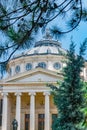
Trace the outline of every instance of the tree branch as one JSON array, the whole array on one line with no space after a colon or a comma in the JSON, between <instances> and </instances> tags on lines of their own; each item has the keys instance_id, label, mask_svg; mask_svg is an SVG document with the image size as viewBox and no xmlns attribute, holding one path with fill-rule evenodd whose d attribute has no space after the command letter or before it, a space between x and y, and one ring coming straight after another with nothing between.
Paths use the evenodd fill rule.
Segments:
<instances>
[{"instance_id":1,"label":"tree branch","mask_svg":"<svg viewBox=\"0 0 87 130\"><path fill-rule=\"evenodd\" d=\"M12 52L8 58L7 60L0 62L0 66L1 65L8 62L14 53L19 49L20 45L19 44L13 52L12 50Z\"/></svg>"},{"instance_id":2,"label":"tree branch","mask_svg":"<svg viewBox=\"0 0 87 130\"><path fill-rule=\"evenodd\" d=\"M2 46L5 48L2 49L1 47L0 50L7 50L13 47L17 46L17 44L12 45L7 47Z\"/></svg>"}]
</instances>

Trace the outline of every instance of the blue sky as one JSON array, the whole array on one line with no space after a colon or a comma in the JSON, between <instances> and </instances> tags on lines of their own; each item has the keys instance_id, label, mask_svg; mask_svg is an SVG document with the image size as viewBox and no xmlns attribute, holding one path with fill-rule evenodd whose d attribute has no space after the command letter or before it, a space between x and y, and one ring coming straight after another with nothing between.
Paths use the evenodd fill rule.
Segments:
<instances>
[{"instance_id":1,"label":"blue sky","mask_svg":"<svg viewBox=\"0 0 87 130\"><path fill-rule=\"evenodd\" d=\"M59 41L62 43L62 47L68 49L69 49L70 41L71 36L73 36L73 41L75 42L76 46L76 52L78 53L79 48L81 43L83 42L86 37L87 39L87 23L85 22L81 22L79 26L80 27L76 27L78 28L72 31L72 32L67 34L67 35ZM87 56L87 50L86 52L86 58Z\"/></svg>"},{"instance_id":2,"label":"blue sky","mask_svg":"<svg viewBox=\"0 0 87 130\"><path fill-rule=\"evenodd\" d=\"M62 47L63 48L67 50L68 48L69 50L69 46L71 42L71 35L73 38L74 43L75 41L76 47L76 52L78 55L80 44L85 40L83 39L87 38L87 22L81 22L79 26L74 30L70 33L69 33L57 41L59 41L61 43ZM44 36L40 35L39 35L37 39L39 40L44 39L42 37ZM49 28L53 25L55 24L53 23L49 25L48 28ZM87 58L87 52L86 50L86 55L84 56L86 60Z\"/></svg>"},{"instance_id":3,"label":"blue sky","mask_svg":"<svg viewBox=\"0 0 87 130\"><path fill-rule=\"evenodd\" d=\"M60 40L61 44L62 42L62 47L66 49L69 49L70 41L71 36L73 36L73 41L75 42L76 46L76 53L78 53L80 45L84 40L86 37L87 39L87 23L85 22L86 23L82 22L81 22L78 28L74 30L70 33L68 33L65 37ZM86 53L85 57L87 60L87 50Z\"/></svg>"}]
</instances>

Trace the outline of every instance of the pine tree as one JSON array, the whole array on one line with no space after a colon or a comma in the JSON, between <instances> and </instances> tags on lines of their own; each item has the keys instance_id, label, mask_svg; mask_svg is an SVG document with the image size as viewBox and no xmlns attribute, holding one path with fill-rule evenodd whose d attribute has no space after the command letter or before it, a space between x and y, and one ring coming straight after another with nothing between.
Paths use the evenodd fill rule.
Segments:
<instances>
[{"instance_id":1,"label":"pine tree","mask_svg":"<svg viewBox=\"0 0 87 130\"><path fill-rule=\"evenodd\" d=\"M84 98L85 102L84 103L84 108L83 106L82 111L84 115L84 119L80 126L82 127L82 130L86 130L87 128L87 82L84 82L84 88L83 86L84 94Z\"/></svg>"},{"instance_id":2,"label":"pine tree","mask_svg":"<svg viewBox=\"0 0 87 130\"><path fill-rule=\"evenodd\" d=\"M52 85L49 85L53 91L54 102L58 110L58 116L56 120L55 120L52 128L54 129L52 130L80 130L79 125L83 119L83 114L81 110L81 109L83 106L84 101L83 94L83 89L82 91L83 85L84 85L80 76L81 71L84 66L84 61L83 57L86 47L87 40L85 40L81 46L80 48L79 55L75 55L75 46L73 42L71 42L70 49L67 54L68 62L67 60L67 65L64 69L64 79L62 83L61 83L59 87L56 87Z\"/></svg>"}]
</instances>

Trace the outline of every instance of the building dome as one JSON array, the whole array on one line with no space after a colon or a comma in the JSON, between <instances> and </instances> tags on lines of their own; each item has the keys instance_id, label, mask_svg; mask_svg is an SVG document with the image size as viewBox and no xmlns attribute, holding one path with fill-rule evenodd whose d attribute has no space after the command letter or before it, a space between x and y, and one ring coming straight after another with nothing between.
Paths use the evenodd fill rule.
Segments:
<instances>
[{"instance_id":1,"label":"building dome","mask_svg":"<svg viewBox=\"0 0 87 130\"><path fill-rule=\"evenodd\" d=\"M30 49L25 52L15 56L13 57L16 58L23 56L38 55L49 55L47 54L56 55L61 55L66 54L66 50L65 50L61 47L61 43L55 40L53 40L51 35L50 34L49 29L47 29L45 35L44 37L43 35L43 39L37 42L36 42L34 47Z\"/></svg>"},{"instance_id":2,"label":"building dome","mask_svg":"<svg viewBox=\"0 0 87 130\"><path fill-rule=\"evenodd\" d=\"M43 40L36 42L36 43L34 47L35 48L33 48L30 50L24 53L26 54L23 55L43 55L46 54L44 55L49 54L54 54L52 55L56 54L54 55L60 55L66 53L66 51L65 50L61 48L61 44L57 41L52 40L48 39L47 40Z\"/></svg>"},{"instance_id":3,"label":"building dome","mask_svg":"<svg viewBox=\"0 0 87 130\"><path fill-rule=\"evenodd\" d=\"M46 40L41 40L37 42L36 42L34 47L26 51L19 54L17 54L12 58L14 59L24 56L40 55L49 55L47 54L56 55L61 55L66 54L66 50L65 50L61 47L61 43L60 43L57 41L55 41L51 39L44 39Z\"/></svg>"},{"instance_id":4,"label":"building dome","mask_svg":"<svg viewBox=\"0 0 87 130\"><path fill-rule=\"evenodd\" d=\"M39 67L44 69L47 70L53 71L55 72L59 72L61 70L65 63L64 62L64 54L66 54L66 50L64 50L61 46L61 44L57 41L53 40L49 37L45 37L45 39L41 40L37 42L36 42L34 47L20 54L17 54L17 55L13 57L14 58L10 60L8 70L9 74L13 76L17 74L18 76L18 74L33 70Z\"/></svg>"}]
</instances>

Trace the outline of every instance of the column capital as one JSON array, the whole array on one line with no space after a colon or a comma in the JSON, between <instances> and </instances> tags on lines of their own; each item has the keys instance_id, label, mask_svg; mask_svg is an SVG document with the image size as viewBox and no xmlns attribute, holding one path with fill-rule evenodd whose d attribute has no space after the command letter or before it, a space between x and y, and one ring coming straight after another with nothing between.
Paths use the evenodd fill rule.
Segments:
<instances>
[{"instance_id":1,"label":"column capital","mask_svg":"<svg viewBox=\"0 0 87 130\"><path fill-rule=\"evenodd\" d=\"M22 95L21 92L17 92L16 91L15 96L21 96Z\"/></svg>"},{"instance_id":2,"label":"column capital","mask_svg":"<svg viewBox=\"0 0 87 130\"><path fill-rule=\"evenodd\" d=\"M28 95L32 95L35 96L37 94L34 92L29 92Z\"/></svg>"},{"instance_id":3,"label":"column capital","mask_svg":"<svg viewBox=\"0 0 87 130\"><path fill-rule=\"evenodd\" d=\"M48 92L45 92L42 94L46 96L47 94L49 97L50 93L51 92L46 91Z\"/></svg>"},{"instance_id":4,"label":"column capital","mask_svg":"<svg viewBox=\"0 0 87 130\"><path fill-rule=\"evenodd\" d=\"M1 95L4 96L8 96L8 93L6 92L2 92Z\"/></svg>"}]
</instances>

